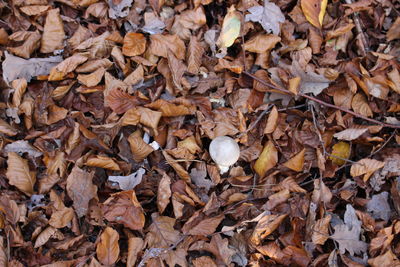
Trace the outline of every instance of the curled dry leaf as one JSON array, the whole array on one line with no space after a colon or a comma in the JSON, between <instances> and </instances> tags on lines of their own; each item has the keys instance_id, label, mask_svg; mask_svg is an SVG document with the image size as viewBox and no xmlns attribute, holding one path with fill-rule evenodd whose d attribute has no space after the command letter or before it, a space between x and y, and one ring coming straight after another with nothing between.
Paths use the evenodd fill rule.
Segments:
<instances>
[{"instance_id":1,"label":"curled dry leaf","mask_svg":"<svg viewBox=\"0 0 400 267\"><path fill-rule=\"evenodd\" d=\"M43 34L41 40L41 46L40 53L51 53L56 50L63 48L63 43L65 36L63 22L60 15L60 11L57 7L57 9L48 10L47 14Z\"/></svg>"},{"instance_id":2,"label":"curled dry leaf","mask_svg":"<svg viewBox=\"0 0 400 267\"><path fill-rule=\"evenodd\" d=\"M262 240L273 232L274 232L287 216L287 214L280 215L276 214L274 215L264 215L258 222L250 238L250 242L254 245L256 246L260 245L260 244Z\"/></svg>"},{"instance_id":3,"label":"curled dry leaf","mask_svg":"<svg viewBox=\"0 0 400 267\"><path fill-rule=\"evenodd\" d=\"M144 160L148 155L154 151L153 147L148 144L142 139L140 131L136 131L129 136L128 139L133 157L133 158L136 162L140 162Z\"/></svg>"},{"instance_id":4,"label":"curled dry leaf","mask_svg":"<svg viewBox=\"0 0 400 267\"><path fill-rule=\"evenodd\" d=\"M272 168L277 164L278 160L278 152L275 147L272 141L268 141L264 146L263 150L260 155L258 159L256 161L254 165L254 169L259 176L260 177L264 177L268 170Z\"/></svg>"},{"instance_id":5,"label":"curled dry leaf","mask_svg":"<svg viewBox=\"0 0 400 267\"><path fill-rule=\"evenodd\" d=\"M56 233L57 229L53 227L49 226L43 230L38 236L36 239L34 246L34 248L37 248L42 246L46 243L47 243L50 238Z\"/></svg>"},{"instance_id":6,"label":"curled dry leaf","mask_svg":"<svg viewBox=\"0 0 400 267\"><path fill-rule=\"evenodd\" d=\"M325 242L329 237L329 224L331 220L331 216L329 215L328 215L323 218L318 220L317 221L313 228L312 238L312 242L315 244L319 245L323 245Z\"/></svg>"},{"instance_id":7,"label":"curled dry leaf","mask_svg":"<svg viewBox=\"0 0 400 267\"><path fill-rule=\"evenodd\" d=\"M174 22L171 28L171 32L178 35L182 40L188 40L192 37L191 31L195 31L202 27L206 22L206 16L204 12L204 8L200 7L193 9L184 11L179 15L175 15Z\"/></svg>"},{"instance_id":8,"label":"curled dry leaf","mask_svg":"<svg viewBox=\"0 0 400 267\"><path fill-rule=\"evenodd\" d=\"M56 81L64 79L65 76L69 73L76 69L77 66L87 61L88 57L80 54L74 54L74 55L66 59L60 63L55 67L52 68L49 77L49 81Z\"/></svg>"},{"instance_id":9,"label":"curled dry leaf","mask_svg":"<svg viewBox=\"0 0 400 267\"><path fill-rule=\"evenodd\" d=\"M140 33L136 33L130 32L125 35L123 42L122 53L127 56L136 56L140 55L144 53L146 49L146 39L144 35Z\"/></svg>"},{"instance_id":10,"label":"curled dry leaf","mask_svg":"<svg viewBox=\"0 0 400 267\"><path fill-rule=\"evenodd\" d=\"M187 71L192 74L198 74L200 66L201 66L203 54L204 54L204 49L202 45L195 36L191 36L190 39L186 60L187 64L188 64Z\"/></svg>"},{"instance_id":11,"label":"curled dry leaf","mask_svg":"<svg viewBox=\"0 0 400 267\"><path fill-rule=\"evenodd\" d=\"M67 183L66 187L68 195L73 201L73 206L78 216L79 217L83 217L87 212L89 204L89 201L93 198L97 196L97 187L92 183L94 172L89 173L83 170L76 166L72 170L67 179Z\"/></svg>"},{"instance_id":12,"label":"curled dry leaf","mask_svg":"<svg viewBox=\"0 0 400 267\"><path fill-rule=\"evenodd\" d=\"M383 168L385 166L385 162L380 161L372 159L365 158L355 163L351 166L350 173L352 177L361 176L359 175L364 175L364 181L367 181L373 173L379 169Z\"/></svg>"},{"instance_id":13,"label":"curled dry leaf","mask_svg":"<svg viewBox=\"0 0 400 267\"><path fill-rule=\"evenodd\" d=\"M100 237L100 241L97 245L96 249L96 253L97 257L101 263L108 266L113 264L116 263L119 257L120 250L118 242L119 240L119 235L117 231L110 227L106 227Z\"/></svg>"},{"instance_id":14,"label":"curled dry leaf","mask_svg":"<svg viewBox=\"0 0 400 267\"><path fill-rule=\"evenodd\" d=\"M279 36L271 34L260 34L247 41L244 45L244 49L251 52L258 53L264 53L272 49L276 46L277 43L281 41L281 39Z\"/></svg>"},{"instance_id":15,"label":"curled dry leaf","mask_svg":"<svg viewBox=\"0 0 400 267\"><path fill-rule=\"evenodd\" d=\"M83 84L88 87L92 87L98 85L102 79L105 73L105 68L101 67L92 73L86 75L82 74L79 74L77 78L80 83Z\"/></svg>"},{"instance_id":16,"label":"curled dry leaf","mask_svg":"<svg viewBox=\"0 0 400 267\"><path fill-rule=\"evenodd\" d=\"M150 53L151 53L157 56L161 56L162 57L167 58L168 54L170 51L174 54L176 58L182 60L185 58L186 52L186 48L184 42L176 35L168 35L154 34L150 36L151 43L149 49Z\"/></svg>"},{"instance_id":17,"label":"curled dry leaf","mask_svg":"<svg viewBox=\"0 0 400 267\"><path fill-rule=\"evenodd\" d=\"M164 156L168 164L177 172L178 176L184 180L185 181L190 183L190 176L188 172L171 156L165 151L161 151Z\"/></svg>"},{"instance_id":18,"label":"curled dry leaf","mask_svg":"<svg viewBox=\"0 0 400 267\"><path fill-rule=\"evenodd\" d=\"M29 59L31 54L38 48L39 48L40 44L41 36L38 31L34 31L36 32L22 32L22 35L19 36L19 35L18 32L10 36L9 39L13 39L13 37L19 37L21 38L16 38L15 41L24 41L24 42L21 46L15 47L9 47L7 50L16 55L22 57L26 59Z\"/></svg>"},{"instance_id":19,"label":"curled dry leaf","mask_svg":"<svg viewBox=\"0 0 400 267\"><path fill-rule=\"evenodd\" d=\"M130 237L128 241L128 253L126 266L129 267L134 267L139 253L142 251L143 251L144 246L144 242L142 238L136 237Z\"/></svg>"},{"instance_id":20,"label":"curled dry leaf","mask_svg":"<svg viewBox=\"0 0 400 267\"><path fill-rule=\"evenodd\" d=\"M33 194L34 190L34 185L36 181L36 173L29 171L28 161L24 159L14 152L9 152L8 155L7 166L8 164L6 175L11 185L16 186L20 190L29 196Z\"/></svg>"},{"instance_id":21,"label":"curled dry leaf","mask_svg":"<svg viewBox=\"0 0 400 267\"><path fill-rule=\"evenodd\" d=\"M120 114L124 113L130 109L139 105L145 103L145 101L134 95L131 95L119 88L113 88L105 97L105 106L109 106L112 110L118 114Z\"/></svg>"},{"instance_id":22,"label":"curled dry leaf","mask_svg":"<svg viewBox=\"0 0 400 267\"><path fill-rule=\"evenodd\" d=\"M140 230L144 227L145 221L145 217L141 206L136 197L135 191L130 190L114 194L103 203L102 209L104 216L104 218L111 222L122 224L132 230Z\"/></svg>"},{"instance_id":23,"label":"curled dry leaf","mask_svg":"<svg viewBox=\"0 0 400 267\"><path fill-rule=\"evenodd\" d=\"M271 112L268 117L267 123L265 127L264 132L265 134L269 134L274 132L277 126L279 115L278 111L276 107L277 106L274 106L271 111Z\"/></svg>"},{"instance_id":24,"label":"curled dry leaf","mask_svg":"<svg viewBox=\"0 0 400 267\"><path fill-rule=\"evenodd\" d=\"M300 152L283 164L286 167L294 171L299 172L303 170L305 153L306 149L304 147Z\"/></svg>"},{"instance_id":25,"label":"curled dry leaf","mask_svg":"<svg viewBox=\"0 0 400 267\"><path fill-rule=\"evenodd\" d=\"M109 176L107 180L118 183L121 190L130 190L134 189L137 185L141 183L143 176L145 173L145 169L141 168L140 167L137 171L127 176Z\"/></svg>"},{"instance_id":26,"label":"curled dry leaf","mask_svg":"<svg viewBox=\"0 0 400 267\"><path fill-rule=\"evenodd\" d=\"M367 117L372 117L373 115L373 113L368 103L366 98L363 94L359 93L357 93L353 98L352 103L351 105L353 110L358 113Z\"/></svg>"},{"instance_id":27,"label":"curled dry leaf","mask_svg":"<svg viewBox=\"0 0 400 267\"><path fill-rule=\"evenodd\" d=\"M1 119L0 120L0 133L2 133L9 136L14 136L18 134L18 133L17 129L16 129L10 125L5 121Z\"/></svg>"},{"instance_id":28,"label":"curled dry leaf","mask_svg":"<svg viewBox=\"0 0 400 267\"><path fill-rule=\"evenodd\" d=\"M326 0L301 0L301 7L305 17L312 25L318 28L322 28L323 19L325 14L328 1Z\"/></svg>"},{"instance_id":29,"label":"curled dry leaf","mask_svg":"<svg viewBox=\"0 0 400 267\"><path fill-rule=\"evenodd\" d=\"M367 129L369 128L360 128L362 129L354 128L350 128L345 130L344 130L335 134L334 133L334 137L340 140L352 141L352 140L356 139L369 130Z\"/></svg>"},{"instance_id":30,"label":"curled dry leaf","mask_svg":"<svg viewBox=\"0 0 400 267\"><path fill-rule=\"evenodd\" d=\"M111 158L104 156L97 155L97 156L92 157L88 158L85 164L86 166L97 167L105 169L107 169L115 171L119 171L120 169L119 165Z\"/></svg>"}]
</instances>

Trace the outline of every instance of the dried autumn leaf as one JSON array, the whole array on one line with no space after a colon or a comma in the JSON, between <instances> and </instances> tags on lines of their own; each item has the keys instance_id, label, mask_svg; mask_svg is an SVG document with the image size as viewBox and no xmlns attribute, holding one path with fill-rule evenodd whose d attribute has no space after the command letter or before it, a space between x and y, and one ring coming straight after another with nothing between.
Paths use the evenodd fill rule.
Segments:
<instances>
[{"instance_id":1,"label":"dried autumn leaf","mask_svg":"<svg viewBox=\"0 0 400 267\"><path fill-rule=\"evenodd\" d=\"M171 187L170 189L171 183L171 178L165 173L163 173L163 175L160 181L158 186L157 197L157 205L159 213L162 214L167 206L170 202L171 192Z\"/></svg>"},{"instance_id":2,"label":"dried autumn leaf","mask_svg":"<svg viewBox=\"0 0 400 267\"><path fill-rule=\"evenodd\" d=\"M276 129L279 116L278 110L277 109L274 105L269 115L266 126L265 125L264 133L267 134L273 133L275 130Z\"/></svg>"},{"instance_id":3,"label":"dried autumn leaf","mask_svg":"<svg viewBox=\"0 0 400 267\"><path fill-rule=\"evenodd\" d=\"M130 190L128 191L124 191L114 194L103 203L102 209L104 216L104 218L111 222L122 224L132 230L141 230L144 226L145 222L145 218L142 207L136 197L135 191Z\"/></svg>"},{"instance_id":4,"label":"dried autumn leaf","mask_svg":"<svg viewBox=\"0 0 400 267\"><path fill-rule=\"evenodd\" d=\"M168 61L168 65L171 71L172 80L174 85L179 91L183 90L181 83L182 78L187 68L183 61L175 57L173 53L168 53L167 55Z\"/></svg>"},{"instance_id":5,"label":"dried autumn leaf","mask_svg":"<svg viewBox=\"0 0 400 267\"><path fill-rule=\"evenodd\" d=\"M287 214L280 215L276 214L272 215L264 215L258 222L250 238L250 242L254 245L256 246L260 245L260 244L262 240L273 232L274 232L287 216Z\"/></svg>"},{"instance_id":6,"label":"dried autumn leaf","mask_svg":"<svg viewBox=\"0 0 400 267\"><path fill-rule=\"evenodd\" d=\"M277 191L284 190L282 189L287 189L291 192L306 193L307 191L298 185L298 183L290 176L285 179L276 186L273 187L272 190Z\"/></svg>"},{"instance_id":7,"label":"dried autumn leaf","mask_svg":"<svg viewBox=\"0 0 400 267\"><path fill-rule=\"evenodd\" d=\"M88 158L85 164L86 166L104 168L102 169L107 169L116 171L120 171L120 167L119 166L113 159L106 156L97 155L97 156L92 157Z\"/></svg>"},{"instance_id":8,"label":"dried autumn leaf","mask_svg":"<svg viewBox=\"0 0 400 267\"><path fill-rule=\"evenodd\" d=\"M101 67L100 66L97 70L92 73L86 75L82 74L79 74L77 78L80 83L83 84L88 87L92 87L98 85L102 79L105 73L105 68Z\"/></svg>"},{"instance_id":9,"label":"dried autumn leaf","mask_svg":"<svg viewBox=\"0 0 400 267\"><path fill-rule=\"evenodd\" d=\"M65 76L69 73L75 70L77 66L83 63L88 60L88 57L80 54L74 54L74 55L66 59L60 63L56 66L52 68L49 77L49 81L56 81L64 79Z\"/></svg>"},{"instance_id":10,"label":"dried autumn leaf","mask_svg":"<svg viewBox=\"0 0 400 267\"><path fill-rule=\"evenodd\" d=\"M204 54L204 49L202 45L195 36L191 36L190 39L186 60L187 64L188 64L187 71L190 73L195 75L198 74L200 66L201 66L203 54Z\"/></svg>"},{"instance_id":11,"label":"dried autumn leaf","mask_svg":"<svg viewBox=\"0 0 400 267\"><path fill-rule=\"evenodd\" d=\"M214 233L218 226L224 218L225 217L223 214L215 217L208 218L204 218L197 224L193 226L187 231L183 230L184 234L195 235L202 235L206 236L211 234ZM191 222L189 220L187 223Z\"/></svg>"},{"instance_id":12,"label":"dried autumn leaf","mask_svg":"<svg viewBox=\"0 0 400 267\"><path fill-rule=\"evenodd\" d=\"M30 6L26 6L20 7L20 10L25 14L29 16L33 16L45 14L44 13L52 7L48 5L28 5Z\"/></svg>"},{"instance_id":13,"label":"dried autumn leaf","mask_svg":"<svg viewBox=\"0 0 400 267\"><path fill-rule=\"evenodd\" d=\"M260 177L264 177L267 171L274 167L277 164L278 160L278 152L275 147L272 141L268 141L265 145L259 157L256 161L253 168L259 176Z\"/></svg>"},{"instance_id":14,"label":"dried autumn leaf","mask_svg":"<svg viewBox=\"0 0 400 267\"><path fill-rule=\"evenodd\" d=\"M130 190L134 189L137 185L141 183L143 175L145 174L145 169L141 168L140 167L137 171L127 176L109 176L107 180L118 183L121 190Z\"/></svg>"},{"instance_id":15,"label":"dried autumn leaf","mask_svg":"<svg viewBox=\"0 0 400 267\"><path fill-rule=\"evenodd\" d=\"M328 0L301 0L301 7L305 17L312 25L318 28L322 27L323 20L326 10Z\"/></svg>"},{"instance_id":16,"label":"dried autumn leaf","mask_svg":"<svg viewBox=\"0 0 400 267\"><path fill-rule=\"evenodd\" d=\"M0 133L2 133L9 136L14 136L18 134L18 133L17 129L16 129L10 125L5 121L1 119L0 120Z\"/></svg>"},{"instance_id":17,"label":"dried autumn leaf","mask_svg":"<svg viewBox=\"0 0 400 267\"><path fill-rule=\"evenodd\" d=\"M74 210L71 208L67 208L65 207L61 210L55 211L51 216L50 220L49 221L49 225L50 225L55 228L62 228L68 225L68 223L70 223L74 216Z\"/></svg>"},{"instance_id":18,"label":"dried autumn leaf","mask_svg":"<svg viewBox=\"0 0 400 267\"><path fill-rule=\"evenodd\" d=\"M60 15L60 11L57 7L57 9L48 10L47 14L43 34L41 40L41 46L40 53L51 53L56 50L63 48L63 43L65 36L64 28L63 25L64 25Z\"/></svg>"},{"instance_id":19,"label":"dried autumn leaf","mask_svg":"<svg viewBox=\"0 0 400 267\"><path fill-rule=\"evenodd\" d=\"M133 85L134 85L142 81L143 81L144 77L144 70L142 65L139 65L137 68L124 79L124 83L125 83L130 86Z\"/></svg>"},{"instance_id":20,"label":"dried autumn leaf","mask_svg":"<svg viewBox=\"0 0 400 267\"><path fill-rule=\"evenodd\" d=\"M331 220L331 216L329 215L328 215L323 218L318 220L315 224L313 228L312 238L312 242L315 244L319 245L323 245L325 242L329 237L329 224Z\"/></svg>"},{"instance_id":21,"label":"dried autumn leaf","mask_svg":"<svg viewBox=\"0 0 400 267\"><path fill-rule=\"evenodd\" d=\"M8 166L6 174L10 184L16 187L23 192L28 195L32 195L34 191L33 189L36 181L36 177L35 173L29 170L28 161L20 157L17 153L13 152L9 152L8 157L7 164Z\"/></svg>"},{"instance_id":22,"label":"dried autumn leaf","mask_svg":"<svg viewBox=\"0 0 400 267\"><path fill-rule=\"evenodd\" d=\"M21 103L22 97L25 92L27 87L27 83L26 79L22 78L21 79L17 79L13 81L12 81L11 85L15 91L14 92L12 101L13 105L13 106L17 108Z\"/></svg>"},{"instance_id":23,"label":"dried autumn leaf","mask_svg":"<svg viewBox=\"0 0 400 267\"><path fill-rule=\"evenodd\" d=\"M36 239L34 246L34 248L36 248L40 247L46 243L47 243L48 240L56 233L57 229L53 228L54 227L49 226L40 233Z\"/></svg>"},{"instance_id":24,"label":"dried autumn leaf","mask_svg":"<svg viewBox=\"0 0 400 267\"><path fill-rule=\"evenodd\" d=\"M133 158L136 162L140 162L144 160L148 155L154 151L154 149L142 139L140 131L136 131L129 136L128 139L133 157Z\"/></svg>"},{"instance_id":25,"label":"dried autumn leaf","mask_svg":"<svg viewBox=\"0 0 400 267\"><path fill-rule=\"evenodd\" d=\"M354 177L362 175L364 175L364 181L367 181L372 174L379 169L383 168L385 166L385 162L380 161L372 159L365 158L365 159L360 160L352 165L350 171L351 176Z\"/></svg>"},{"instance_id":26,"label":"dried autumn leaf","mask_svg":"<svg viewBox=\"0 0 400 267\"><path fill-rule=\"evenodd\" d=\"M367 117L372 117L373 115L373 113L368 103L366 98L363 94L359 93L357 93L353 98L352 103L351 105L353 110L358 113Z\"/></svg>"},{"instance_id":27,"label":"dried autumn leaf","mask_svg":"<svg viewBox=\"0 0 400 267\"><path fill-rule=\"evenodd\" d=\"M89 173L83 170L76 166L72 170L67 179L66 187L68 195L73 201L73 205L77 214L79 218L84 216L87 212L89 204L89 202L92 198L97 197L97 188L92 182L94 176L94 172Z\"/></svg>"},{"instance_id":28,"label":"dried autumn leaf","mask_svg":"<svg viewBox=\"0 0 400 267\"><path fill-rule=\"evenodd\" d=\"M279 36L271 34L259 34L247 41L244 45L244 49L247 51L262 54L260 53L265 53L275 47L277 43L281 41L281 39Z\"/></svg>"},{"instance_id":29,"label":"dried autumn leaf","mask_svg":"<svg viewBox=\"0 0 400 267\"><path fill-rule=\"evenodd\" d=\"M166 58L167 58L168 54L171 50L173 54L174 54L176 58L182 60L185 58L186 52L186 47L183 41L176 35L168 35L154 34L150 36L151 43L149 49L149 50L152 54Z\"/></svg>"},{"instance_id":30,"label":"dried autumn leaf","mask_svg":"<svg viewBox=\"0 0 400 267\"><path fill-rule=\"evenodd\" d=\"M144 53L146 49L146 39L144 35L140 33L139 33L130 32L125 35L123 42L122 53L126 56L136 56L140 55Z\"/></svg>"},{"instance_id":31,"label":"dried autumn leaf","mask_svg":"<svg viewBox=\"0 0 400 267\"><path fill-rule=\"evenodd\" d=\"M172 157L165 151L161 151L164 156L168 164L171 165L181 179L182 178L184 181L189 182L190 182L190 176L188 172Z\"/></svg>"},{"instance_id":32,"label":"dried autumn leaf","mask_svg":"<svg viewBox=\"0 0 400 267\"><path fill-rule=\"evenodd\" d=\"M158 110L158 111L162 112L162 116L165 117L183 116L186 115L194 114L195 110L195 107L182 105L183 104L177 104L171 103L162 99L157 99L159 100L154 101L151 103L146 105L146 107Z\"/></svg>"},{"instance_id":33,"label":"dried autumn leaf","mask_svg":"<svg viewBox=\"0 0 400 267\"><path fill-rule=\"evenodd\" d=\"M285 21L285 17L280 8L276 4L269 1L265 0L263 6L256 5L249 8L248 10L251 14L247 14L245 18L246 22L251 21L260 23L266 32L271 32L276 35L279 35L280 31L280 24Z\"/></svg>"},{"instance_id":34,"label":"dried autumn leaf","mask_svg":"<svg viewBox=\"0 0 400 267\"><path fill-rule=\"evenodd\" d=\"M227 14L224 18L220 35L217 41L217 45L221 48L227 48L233 45L234 42L239 35L240 34L241 26L241 21L242 19L240 14L235 8L233 4L228 10Z\"/></svg>"},{"instance_id":35,"label":"dried autumn leaf","mask_svg":"<svg viewBox=\"0 0 400 267\"><path fill-rule=\"evenodd\" d=\"M400 17L397 17L397 18L393 24L391 26L386 34L386 37L388 41L391 41L400 38Z\"/></svg>"},{"instance_id":36,"label":"dried autumn leaf","mask_svg":"<svg viewBox=\"0 0 400 267\"><path fill-rule=\"evenodd\" d=\"M105 97L104 105L110 107L115 113L120 114L124 113L130 109L137 106L142 104L146 102L135 95L131 95L118 88L113 88Z\"/></svg>"},{"instance_id":37,"label":"dried autumn leaf","mask_svg":"<svg viewBox=\"0 0 400 267\"><path fill-rule=\"evenodd\" d=\"M294 77L289 80L289 86L288 90L294 94L297 95L299 92L299 90L301 82L301 78L299 77Z\"/></svg>"},{"instance_id":38,"label":"dried autumn leaf","mask_svg":"<svg viewBox=\"0 0 400 267\"><path fill-rule=\"evenodd\" d=\"M294 171L299 172L303 170L304 162L304 158L306 149L304 147L302 151L301 151L282 165Z\"/></svg>"},{"instance_id":39,"label":"dried autumn leaf","mask_svg":"<svg viewBox=\"0 0 400 267\"><path fill-rule=\"evenodd\" d=\"M192 31L196 31L204 25L206 24L206 16L203 7L198 7L198 8L186 10L180 14L174 16L174 22L171 28L171 33L176 34L183 40L189 40L192 35Z\"/></svg>"},{"instance_id":40,"label":"dried autumn leaf","mask_svg":"<svg viewBox=\"0 0 400 267\"><path fill-rule=\"evenodd\" d=\"M136 237L130 237L128 241L128 253L126 266L129 267L134 267L139 253L143 250L144 244L144 242L142 238Z\"/></svg>"},{"instance_id":41,"label":"dried autumn leaf","mask_svg":"<svg viewBox=\"0 0 400 267\"><path fill-rule=\"evenodd\" d=\"M372 266L373 267L386 267L399 266L400 264L400 262L396 255L392 252L391 248L389 248L385 253L377 257L368 259L368 264Z\"/></svg>"},{"instance_id":42,"label":"dried autumn leaf","mask_svg":"<svg viewBox=\"0 0 400 267\"><path fill-rule=\"evenodd\" d=\"M110 227L107 227L103 232L100 237L100 241L97 245L96 250L97 257L101 263L108 266L113 264L117 262L119 256L120 250L118 242L119 238L119 235L117 231Z\"/></svg>"},{"instance_id":43,"label":"dried autumn leaf","mask_svg":"<svg viewBox=\"0 0 400 267\"><path fill-rule=\"evenodd\" d=\"M352 141L352 140L356 139L369 130L368 129L368 128L350 128L334 134L334 137L340 140Z\"/></svg>"},{"instance_id":44,"label":"dried autumn leaf","mask_svg":"<svg viewBox=\"0 0 400 267\"><path fill-rule=\"evenodd\" d=\"M350 148L351 148L349 143L341 141L332 146L332 152L330 158L332 161L333 162L338 165L342 165L346 162L345 159L348 159L350 155Z\"/></svg>"},{"instance_id":45,"label":"dried autumn leaf","mask_svg":"<svg viewBox=\"0 0 400 267\"><path fill-rule=\"evenodd\" d=\"M315 179L314 182L314 190L312 196L312 202L316 203L317 204L321 202L321 201L326 204L328 204L331 200L333 196L333 195L330 190L323 182L318 179Z\"/></svg>"},{"instance_id":46,"label":"dried autumn leaf","mask_svg":"<svg viewBox=\"0 0 400 267\"><path fill-rule=\"evenodd\" d=\"M174 225L176 221L176 219L169 217L163 216L159 216L156 212L151 215L152 220L152 224L148 228L148 232L145 239L145 243L150 247L167 248L174 244L179 240L180 236L180 232L174 229Z\"/></svg>"}]
</instances>

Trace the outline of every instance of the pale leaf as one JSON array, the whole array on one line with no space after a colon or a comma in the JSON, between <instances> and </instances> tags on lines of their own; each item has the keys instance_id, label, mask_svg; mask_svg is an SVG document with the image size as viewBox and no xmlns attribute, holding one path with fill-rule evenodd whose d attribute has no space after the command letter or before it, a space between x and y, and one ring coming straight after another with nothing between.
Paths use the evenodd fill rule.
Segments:
<instances>
[{"instance_id":1,"label":"pale leaf","mask_svg":"<svg viewBox=\"0 0 400 267\"><path fill-rule=\"evenodd\" d=\"M217 45L221 48L227 48L233 45L234 42L239 35L240 34L241 26L241 21L242 17L238 11L237 12L234 5L232 5L228 10L228 12L225 17L223 21L221 32L219 37L217 41Z\"/></svg>"},{"instance_id":2,"label":"pale leaf","mask_svg":"<svg viewBox=\"0 0 400 267\"><path fill-rule=\"evenodd\" d=\"M34 248L36 248L40 247L46 243L53 235L54 234L56 233L57 229L53 228L54 227L49 226L40 233L36 239L34 246Z\"/></svg>"},{"instance_id":3,"label":"pale leaf","mask_svg":"<svg viewBox=\"0 0 400 267\"><path fill-rule=\"evenodd\" d=\"M51 53L56 50L63 49L63 43L65 35L63 24L64 25L60 15L60 11L57 7L57 9L48 10L47 14L41 41L41 48L40 53Z\"/></svg>"},{"instance_id":4,"label":"pale leaf","mask_svg":"<svg viewBox=\"0 0 400 267\"><path fill-rule=\"evenodd\" d=\"M246 15L245 20L248 21L259 22L266 32L271 32L276 35L279 35L280 31L280 23L283 23L285 20L285 16L277 5L267 0L264 0L264 7L260 6L254 6L249 8L248 10L251 14Z\"/></svg>"},{"instance_id":5,"label":"pale leaf","mask_svg":"<svg viewBox=\"0 0 400 267\"><path fill-rule=\"evenodd\" d=\"M140 184L142 180L142 178L145 173L145 169L141 168L140 167L137 171L127 176L109 176L108 179L109 181L118 183L121 190L130 190L136 187L136 185Z\"/></svg>"},{"instance_id":6,"label":"pale leaf","mask_svg":"<svg viewBox=\"0 0 400 267\"><path fill-rule=\"evenodd\" d=\"M114 19L126 17L129 13L130 9L129 9L132 5L133 0L124 0L118 1L108 0L109 8L109 12L108 10L109 16L110 18Z\"/></svg>"},{"instance_id":7,"label":"pale leaf","mask_svg":"<svg viewBox=\"0 0 400 267\"><path fill-rule=\"evenodd\" d=\"M340 140L352 141L352 140L356 139L369 130L367 128L361 129L354 128L350 128L345 130L344 130L335 134L334 133L334 137Z\"/></svg>"},{"instance_id":8,"label":"pale leaf","mask_svg":"<svg viewBox=\"0 0 400 267\"><path fill-rule=\"evenodd\" d=\"M163 175L160 181L158 186L157 197L157 206L160 214L162 214L167 206L170 202L171 192L171 187L170 189L171 183L171 178L165 173L163 173Z\"/></svg>"},{"instance_id":9,"label":"pale leaf","mask_svg":"<svg viewBox=\"0 0 400 267\"><path fill-rule=\"evenodd\" d=\"M15 186L24 193L28 195L33 195L33 188L36 181L36 177L35 173L30 172L28 164L28 161L20 157L17 153L13 152L9 152L8 157L7 164L8 166L6 174L10 184Z\"/></svg>"}]
</instances>

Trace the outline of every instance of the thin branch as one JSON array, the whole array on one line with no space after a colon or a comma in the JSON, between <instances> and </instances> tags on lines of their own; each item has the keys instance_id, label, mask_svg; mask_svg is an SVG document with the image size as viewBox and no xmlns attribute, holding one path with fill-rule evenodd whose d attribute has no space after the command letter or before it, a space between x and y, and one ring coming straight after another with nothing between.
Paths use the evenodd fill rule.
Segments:
<instances>
[{"instance_id":1,"label":"thin branch","mask_svg":"<svg viewBox=\"0 0 400 267\"><path fill-rule=\"evenodd\" d=\"M331 104L323 101L312 96L301 93L298 93L299 96L303 97L316 102L317 103L324 106L339 110L352 115L359 118L382 126L385 127L397 129L400 129L400 125L395 125L382 122L379 121L365 116L357 113L348 109ZM277 87L265 81L246 71L241 72L262 84L283 93L293 95L290 91L282 88Z\"/></svg>"}]
</instances>

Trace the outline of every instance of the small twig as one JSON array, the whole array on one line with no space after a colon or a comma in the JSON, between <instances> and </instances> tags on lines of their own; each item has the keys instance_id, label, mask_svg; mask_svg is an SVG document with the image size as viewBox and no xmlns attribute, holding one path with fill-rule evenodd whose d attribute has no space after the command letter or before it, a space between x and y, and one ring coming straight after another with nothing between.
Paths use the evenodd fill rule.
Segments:
<instances>
[{"instance_id":1,"label":"small twig","mask_svg":"<svg viewBox=\"0 0 400 267\"><path fill-rule=\"evenodd\" d=\"M347 113L364 120L380 125L384 127L392 128L396 129L400 129L400 125L395 125L382 122L379 121L365 116L357 113L348 109L331 104L328 103L316 98L312 96L301 93L298 93L299 96L309 99L318 103L324 106L342 111ZM246 71L241 72L264 85L274 89L283 93L293 95L290 91L273 85L265 81Z\"/></svg>"},{"instance_id":2,"label":"small twig","mask_svg":"<svg viewBox=\"0 0 400 267\"><path fill-rule=\"evenodd\" d=\"M354 11L353 16L356 28L357 34L358 39L359 37L360 44L359 42L359 47L361 51L362 56L366 56L366 51L370 50L369 49L368 44L365 37L361 24L359 18L359 13ZM354 2L351 0L346 0L344 1L348 4L352 4Z\"/></svg>"},{"instance_id":3,"label":"small twig","mask_svg":"<svg viewBox=\"0 0 400 267\"><path fill-rule=\"evenodd\" d=\"M375 151L371 153L369 157L371 157L383 149L389 142L394 136L397 132L397 130L394 130L390 136L384 143L384 144Z\"/></svg>"}]
</instances>

